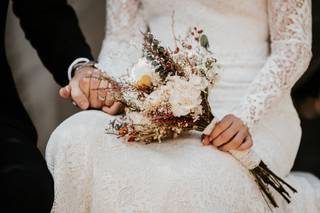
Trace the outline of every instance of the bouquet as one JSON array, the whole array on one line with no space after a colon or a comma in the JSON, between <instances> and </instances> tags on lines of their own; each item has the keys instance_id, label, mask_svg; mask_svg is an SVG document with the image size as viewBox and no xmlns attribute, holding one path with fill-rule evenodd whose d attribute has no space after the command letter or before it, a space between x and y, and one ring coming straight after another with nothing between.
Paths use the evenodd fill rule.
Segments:
<instances>
[{"instance_id":1,"label":"bouquet","mask_svg":"<svg viewBox=\"0 0 320 213\"><path fill-rule=\"evenodd\" d=\"M109 134L115 134L129 142L150 143L160 143L167 139L171 139L191 130L202 132L209 135L216 123L208 101L208 90L213 89L217 79L219 66L213 54L209 49L209 42L207 37L202 30L195 27L182 39L175 39L176 43L176 47L172 50L161 46L159 41L150 33L143 33L144 40L143 45L143 57L132 67L128 76L117 79L115 79L105 74L102 79L108 81L112 86L108 88L108 91L116 101L121 102L125 107L125 115L110 122L106 132ZM262 193L262 194L268 205L278 206L268 186L274 188L289 204L290 200L290 195L285 188L285 186L295 192L296 190L271 171L253 150L245 151L231 151L230 153L246 167L253 176Z\"/></svg>"},{"instance_id":2,"label":"bouquet","mask_svg":"<svg viewBox=\"0 0 320 213\"><path fill-rule=\"evenodd\" d=\"M114 87L112 93L116 100L122 102L126 107L126 112L124 117L114 120L110 125L108 129L108 133L115 133L131 142L142 142L147 143L160 142L166 139L176 137L185 132L192 130L196 130L202 132L210 123L214 119L207 99L208 95L208 89L212 87L216 81L218 67L216 60L208 49L209 45L207 37L202 31L195 28L188 36L179 42L180 45L173 50L168 49L161 46L159 41L150 33L144 34L143 53L144 57L139 60L132 68L129 77L116 81L110 78L106 80L113 82Z\"/></svg>"}]
</instances>

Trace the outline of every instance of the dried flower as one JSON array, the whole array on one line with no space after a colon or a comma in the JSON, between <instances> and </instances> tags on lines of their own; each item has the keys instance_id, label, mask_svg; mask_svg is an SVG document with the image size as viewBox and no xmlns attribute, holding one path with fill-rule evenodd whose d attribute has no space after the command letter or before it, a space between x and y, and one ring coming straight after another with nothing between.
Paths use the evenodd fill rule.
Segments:
<instances>
[{"instance_id":1,"label":"dried flower","mask_svg":"<svg viewBox=\"0 0 320 213\"><path fill-rule=\"evenodd\" d=\"M144 76L151 76L155 69L145 58L141 58L143 59L139 59L139 61L134 65L130 71L130 76L134 82L136 82L140 81L143 77Z\"/></svg>"},{"instance_id":2,"label":"dried flower","mask_svg":"<svg viewBox=\"0 0 320 213\"><path fill-rule=\"evenodd\" d=\"M167 86L170 87L170 92L169 103L170 103L173 115L177 117L185 116L196 110L196 108L201 107L202 98L201 97L201 90L195 87L191 81L189 81L182 79L178 76L171 76L168 81Z\"/></svg>"}]
</instances>

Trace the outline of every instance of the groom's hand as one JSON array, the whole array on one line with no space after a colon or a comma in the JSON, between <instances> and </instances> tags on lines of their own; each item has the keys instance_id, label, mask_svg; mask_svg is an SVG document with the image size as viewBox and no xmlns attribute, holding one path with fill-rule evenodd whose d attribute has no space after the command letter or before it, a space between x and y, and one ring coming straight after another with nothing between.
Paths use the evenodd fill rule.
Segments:
<instances>
[{"instance_id":1,"label":"groom's hand","mask_svg":"<svg viewBox=\"0 0 320 213\"><path fill-rule=\"evenodd\" d=\"M79 107L84 110L89 108L100 109L105 112L109 114L113 115L117 114L123 110L122 104L118 102L114 102L108 95L107 89L109 85L108 81L101 79L102 72L92 67L83 67L75 72L74 76L71 80L68 85L60 89L59 93L61 97L72 100Z\"/></svg>"},{"instance_id":2,"label":"groom's hand","mask_svg":"<svg viewBox=\"0 0 320 213\"><path fill-rule=\"evenodd\" d=\"M242 120L235 116L230 114L225 116L221 121L217 123L215 127L212 131L210 135L205 136L203 139L203 145L207 145L211 144L221 150L227 152L231 150L245 150L251 148L253 144L251 136L247 127L242 121Z\"/></svg>"},{"instance_id":3,"label":"groom's hand","mask_svg":"<svg viewBox=\"0 0 320 213\"><path fill-rule=\"evenodd\" d=\"M108 96L106 95L106 89L100 89L102 88L106 88L108 85L106 81L103 81L99 79L101 73L102 72L92 67L83 67L75 72L74 77L70 81L68 85L60 89L59 93L61 97L72 100L79 107L84 110L90 108L88 107L95 108L102 108L102 107L106 101L104 97Z\"/></svg>"}]
</instances>

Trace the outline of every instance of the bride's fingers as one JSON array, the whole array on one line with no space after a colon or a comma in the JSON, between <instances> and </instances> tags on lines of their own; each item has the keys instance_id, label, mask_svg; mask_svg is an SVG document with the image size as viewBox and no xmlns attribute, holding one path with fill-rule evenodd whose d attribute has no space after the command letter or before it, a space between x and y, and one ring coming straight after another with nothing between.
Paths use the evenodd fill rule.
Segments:
<instances>
[{"instance_id":1,"label":"bride's fingers","mask_svg":"<svg viewBox=\"0 0 320 213\"><path fill-rule=\"evenodd\" d=\"M225 132L225 128L229 127L229 125L227 125L228 119L223 118L220 122L216 122L215 126L214 127L209 135L203 134L201 138L202 144L205 145L209 145L213 139L223 132L224 130ZM229 122L233 123L232 122L231 119Z\"/></svg>"},{"instance_id":2,"label":"bride's fingers","mask_svg":"<svg viewBox=\"0 0 320 213\"><path fill-rule=\"evenodd\" d=\"M243 143L239 146L237 150L242 151L246 150L252 147L253 146L253 142L251 137L250 135L248 136L247 137Z\"/></svg>"},{"instance_id":3,"label":"bride's fingers","mask_svg":"<svg viewBox=\"0 0 320 213\"><path fill-rule=\"evenodd\" d=\"M102 80L100 84L99 91L98 90L98 95L101 100L103 100L103 106L111 107L114 103L115 102L114 100L109 93L110 92L109 90L111 86L111 85L108 81L104 80Z\"/></svg>"},{"instance_id":4,"label":"bride's fingers","mask_svg":"<svg viewBox=\"0 0 320 213\"><path fill-rule=\"evenodd\" d=\"M104 106L109 107L111 107L115 102L113 99L107 96L106 95L105 103L104 101Z\"/></svg>"},{"instance_id":5,"label":"bride's fingers","mask_svg":"<svg viewBox=\"0 0 320 213\"><path fill-rule=\"evenodd\" d=\"M222 151L226 151L225 152L232 150L235 150L239 148L245 140L248 135L248 131L247 133L246 129L241 129L232 139L231 141L220 147L218 148Z\"/></svg>"},{"instance_id":6,"label":"bride's fingers","mask_svg":"<svg viewBox=\"0 0 320 213\"><path fill-rule=\"evenodd\" d=\"M221 121L217 123L210 135L210 136L209 140L211 141L221 134L223 132L228 128L231 126L232 122L233 121L231 116L225 116Z\"/></svg>"},{"instance_id":7,"label":"bride's fingers","mask_svg":"<svg viewBox=\"0 0 320 213\"><path fill-rule=\"evenodd\" d=\"M115 115L119 113L121 110L122 112L123 107L121 103L120 102L116 102L110 107L104 106L103 105L102 110L105 112L111 115Z\"/></svg>"},{"instance_id":8,"label":"bride's fingers","mask_svg":"<svg viewBox=\"0 0 320 213\"><path fill-rule=\"evenodd\" d=\"M229 127L217 137L213 140L211 141L214 146L218 147L229 142L237 135L240 130L242 126L241 122L237 120L235 120L231 125L230 127Z\"/></svg>"},{"instance_id":9,"label":"bride's fingers","mask_svg":"<svg viewBox=\"0 0 320 213\"><path fill-rule=\"evenodd\" d=\"M98 92L99 99L104 100L106 100L106 98L108 94L108 89L109 85L108 81L104 80L101 80L99 87Z\"/></svg>"},{"instance_id":10,"label":"bride's fingers","mask_svg":"<svg viewBox=\"0 0 320 213\"><path fill-rule=\"evenodd\" d=\"M87 97L89 98L90 82L90 79L86 77L79 80L79 86L81 90L86 96Z\"/></svg>"},{"instance_id":11,"label":"bride's fingers","mask_svg":"<svg viewBox=\"0 0 320 213\"><path fill-rule=\"evenodd\" d=\"M101 108L103 101L99 99L98 93L100 84L101 82L102 81L95 77L91 77L93 78L90 78L90 89L89 93L90 105L92 108Z\"/></svg>"}]
</instances>

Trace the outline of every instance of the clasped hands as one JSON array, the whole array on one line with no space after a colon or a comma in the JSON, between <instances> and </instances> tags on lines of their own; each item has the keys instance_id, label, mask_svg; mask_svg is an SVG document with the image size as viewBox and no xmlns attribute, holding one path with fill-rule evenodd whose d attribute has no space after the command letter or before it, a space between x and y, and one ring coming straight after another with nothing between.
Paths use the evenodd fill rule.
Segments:
<instances>
[{"instance_id":1,"label":"clasped hands","mask_svg":"<svg viewBox=\"0 0 320 213\"><path fill-rule=\"evenodd\" d=\"M90 108L95 109L99 109L109 114L114 115L119 113L124 109L121 103L114 101L112 97L108 93L109 83L102 78L102 71L92 67L83 67L76 71L73 78L70 81L68 85L60 89L59 92L60 96L66 99L69 99L73 101L73 103L83 110L89 109Z\"/></svg>"}]
</instances>

